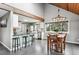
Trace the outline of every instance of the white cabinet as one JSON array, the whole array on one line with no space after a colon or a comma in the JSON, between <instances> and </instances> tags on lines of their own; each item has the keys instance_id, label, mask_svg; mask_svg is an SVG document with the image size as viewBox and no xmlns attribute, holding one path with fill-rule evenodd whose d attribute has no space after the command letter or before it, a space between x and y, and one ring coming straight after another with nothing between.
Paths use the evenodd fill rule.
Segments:
<instances>
[{"instance_id":1,"label":"white cabinet","mask_svg":"<svg viewBox=\"0 0 79 59\"><path fill-rule=\"evenodd\" d=\"M17 14L13 14L13 27L16 28L17 28L19 24L18 23L18 15Z\"/></svg>"}]
</instances>

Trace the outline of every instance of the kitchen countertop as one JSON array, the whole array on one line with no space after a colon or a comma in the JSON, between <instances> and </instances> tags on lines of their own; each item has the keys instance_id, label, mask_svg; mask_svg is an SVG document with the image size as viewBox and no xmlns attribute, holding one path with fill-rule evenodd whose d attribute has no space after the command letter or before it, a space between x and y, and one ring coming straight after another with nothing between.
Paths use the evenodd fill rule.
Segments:
<instances>
[{"instance_id":1,"label":"kitchen countertop","mask_svg":"<svg viewBox=\"0 0 79 59\"><path fill-rule=\"evenodd\" d=\"M15 34L17 35L13 35L13 38L21 36L29 36L34 34Z\"/></svg>"},{"instance_id":2,"label":"kitchen countertop","mask_svg":"<svg viewBox=\"0 0 79 59\"><path fill-rule=\"evenodd\" d=\"M34 35L32 34L16 34L12 36L16 36L27 35Z\"/></svg>"}]
</instances>

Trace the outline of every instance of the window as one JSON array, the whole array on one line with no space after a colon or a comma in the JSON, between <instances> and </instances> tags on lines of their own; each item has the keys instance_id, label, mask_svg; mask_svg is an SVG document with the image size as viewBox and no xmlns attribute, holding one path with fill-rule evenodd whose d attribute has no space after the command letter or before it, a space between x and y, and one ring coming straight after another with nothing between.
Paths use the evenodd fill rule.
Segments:
<instances>
[{"instance_id":1,"label":"window","mask_svg":"<svg viewBox=\"0 0 79 59\"><path fill-rule=\"evenodd\" d=\"M46 23L46 31L58 31L56 32L61 31L67 32L68 30L68 21L62 21L60 22L54 22Z\"/></svg>"}]
</instances>

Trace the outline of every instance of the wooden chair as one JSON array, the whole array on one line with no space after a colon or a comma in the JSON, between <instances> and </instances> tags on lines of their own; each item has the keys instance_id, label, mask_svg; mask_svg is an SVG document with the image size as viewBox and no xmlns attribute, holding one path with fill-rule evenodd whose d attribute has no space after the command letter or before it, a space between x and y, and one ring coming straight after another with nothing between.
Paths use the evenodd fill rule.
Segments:
<instances>
[{"instance_id":1,"label":"wooden chair","mask_svg":"<svg viewBox=\"0 0 79 59\"><path fill-rule=\"evenodd\" d=\"M62 53L64 49L65 51L65 43L67 34L66 35L65 33L61 35L65 35L62 37L58 37L58 36L62 34L58 34L57 37L58 43L57 47L59 52L61 52ZM59 51L59 50L60 50L61 51Z\"/></svg>"},{"instance_id":2,"label":"wooden chair","mask_svg":"<svg viewBox=\"0 0 79 59\"><path fill-rule=\"evenodd\" d=\"M65 33L63 44L64 44L64 51L65 49L66 41L67 33Z\"/></svg>"},{"instance_id":3,"label":"wooden chair","mask_svg":"<svg viewBox=\"0 0 79 59\"><path fill-rule=\"evenodd\" d=\"M55 51L59 50L57 48L57 43L58 45L57 40L57 36L55 35L49 35L48 38L48 51L50 48L50 51L54 50Z\"/></svg>"}]
</instances>

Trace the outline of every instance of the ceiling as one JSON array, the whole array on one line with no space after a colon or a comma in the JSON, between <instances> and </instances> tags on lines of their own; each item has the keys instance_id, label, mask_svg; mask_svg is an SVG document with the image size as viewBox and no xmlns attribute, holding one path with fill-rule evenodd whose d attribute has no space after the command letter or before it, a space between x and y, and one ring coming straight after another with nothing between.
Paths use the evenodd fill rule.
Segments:
<instances>
[{"instance_id":1,"label":"ceiling","mask_svg":"<svg viewBox=\"0 0 79 59\"><path fill-rule=\"evenodd\" d=\"M0 9L0 17L1 17L7 13L8 11Z\"/></svg>"},{"instance_id":2,"label":"ceiling","mask_svg":"<svg viewBox=\"0 0 79 59\"><path fill-rule=\"evenodd\" d=\"M79 15L79 3L51 3L51 4L63 9L64 9L71 12Z\"/></svg>"}]
</instances>

